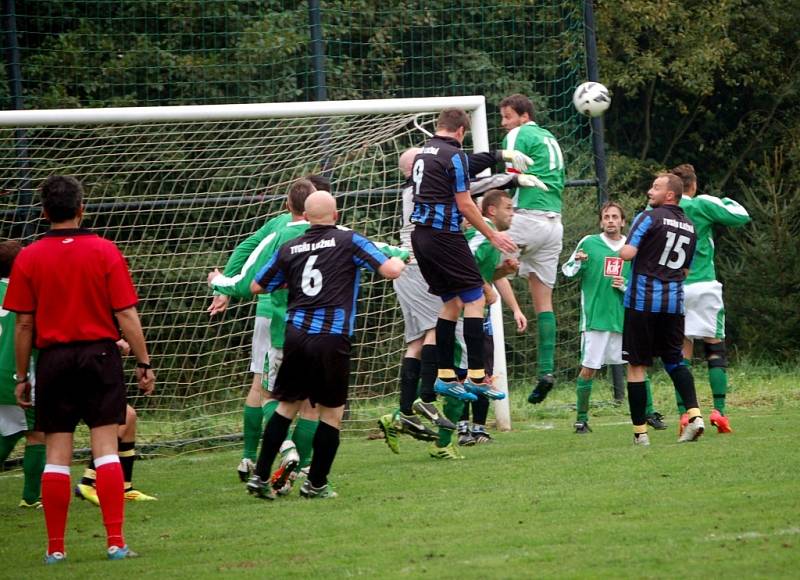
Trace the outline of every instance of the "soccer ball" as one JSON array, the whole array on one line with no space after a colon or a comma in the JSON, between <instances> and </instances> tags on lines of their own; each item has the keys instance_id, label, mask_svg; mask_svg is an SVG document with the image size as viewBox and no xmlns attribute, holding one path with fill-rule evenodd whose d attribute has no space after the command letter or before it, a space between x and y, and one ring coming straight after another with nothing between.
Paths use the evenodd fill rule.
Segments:
<instances>
[{"instance_id":1,"label":"soccer ball","mask_svg":"<svg viewBox=\"0 0 800 580\"><path fill-rule=\"evenodd\" d=\"M586 82L577 87L573 95L573 103L577 111L582 114L591 117L597 117L603 114L609 108L611 101L608 90L605 86L600 83L594 82Z\"/></svg>"}]
</instances>

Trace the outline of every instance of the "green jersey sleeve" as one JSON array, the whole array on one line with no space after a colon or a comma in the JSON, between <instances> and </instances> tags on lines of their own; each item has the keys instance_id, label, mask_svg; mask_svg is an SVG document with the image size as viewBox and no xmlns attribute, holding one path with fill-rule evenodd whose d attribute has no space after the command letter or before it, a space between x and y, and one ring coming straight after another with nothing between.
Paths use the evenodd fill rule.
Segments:
<instances>
[{"instance_id":1,"label":"green jersey sleeve","mask_svg":"<svg viewBox=\"0 0 800 580\"><path fill-rule=\"evenodd\" d=\"M234 250L229 258L223 271L225 275L234 275L240 272L246 261L253 252L266 237L288 223L292 217L290 213L285 213L267 221L262 227L238 245Z\"/></svg>"},{"instance_id":2,"label":"green jersey sleeve","mask_svg":"<svg viewBox=\"0 0 800 580\"><path fill-rule=\"evenodd\" d=\"M579 250L583 250L583 245L590 237L586 236L581 239L567 261L562 266L562 272L566 277L571 278L576 277L580 278L581 274L581 267L583 262L575 259L576 254Z\"/></svg>"},{"instance_id":3,"label":"green jersey sleeve","mask_svg":"<svg viewBox=\"0 0 800 580\"><path fill-rule=\"evenodd\" d=\"M211 286L214 291L224 295L241 298L248 298L253 297L249 287L256 274L271 258L274 253L273 241L276 237L276 232L272 232L264 238L251 252L238 271L227 273L216 277L212 282Z\"/></svg>"},{"instance_id":4,"label":"green jersey sleeve","mask_svg":"<svg viewBox=\"0 0 800 580\"><path fill-rule=\"evenodd\" d=\"M709 221L715 224L731 227L741 227L752 221L746 209L737 202L729 198L720 198L708 195L698 195L695 199L695 204L696 210L703 214Z\"/></svg>"}]
</instances>

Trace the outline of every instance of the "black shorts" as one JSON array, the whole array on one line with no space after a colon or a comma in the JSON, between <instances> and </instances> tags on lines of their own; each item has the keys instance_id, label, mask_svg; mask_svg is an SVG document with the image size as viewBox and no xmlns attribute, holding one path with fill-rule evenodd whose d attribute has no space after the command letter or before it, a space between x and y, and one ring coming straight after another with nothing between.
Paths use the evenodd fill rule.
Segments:
<instances>
[{"instance_id":1,"label":"black shorts","mask_svg":"<svg viewBox=\"0 0 800 580\"><path fill-rule=\"evenodd\" d=\"M417 225L411 235L412 247L421 272L432 294L439 296L458 293L483 286L483 281L468 243L462 234L445 232L428 227Z\"/></svg>"},{"instance_id":2,"label":"black shorts","mask_svg":"<svg viewBox=\"0 0 800 580\"><path fill-rule=\"evenodd\" d=\"M41 350L36 366L36 412L35 429L47 433L73 432L81 419L91 428L112 424L124 424L126 415L126 393L121 356L113 339L94 342L84 342L53 346Z\"/></svg>"},{"instance_id":3,"label":"black shorts","mask_svg":"<svg viewBox=\"0 0 800 580\"><path fill-rule=\"evenodd\" d=\"M644 312L632 309L626 307L625 312L623 335L622 357L630 364L640 366L652 366L654 357L660 357L664 363L678 364L683 360L682 349L684 337L684 314L675 314Z\"/></svg>"},{"instance_id":4,"label":"black shorts","mask_svg":"<svg viewBox=\"0 0 800 580\"><path fill-rule=\"evenodd\" d=\"M293 402L309 399L311 403L333 408L345 405L349 384L351 344L349 336L334 334L308 334L287 323L283 357L272 394L278 401Z\"/></svg>"}]
</instances>

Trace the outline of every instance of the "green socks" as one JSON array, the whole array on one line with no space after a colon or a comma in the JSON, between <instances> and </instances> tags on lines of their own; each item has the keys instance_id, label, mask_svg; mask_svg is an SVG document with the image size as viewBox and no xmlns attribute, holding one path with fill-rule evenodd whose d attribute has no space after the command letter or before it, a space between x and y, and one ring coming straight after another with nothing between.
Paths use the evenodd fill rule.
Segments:
<instances>
[{"instance_id":1,"label":"green socks","mask_svg":"<svg viewBox=\"0 0 800 580\"><path fill-rule=\"evenodd\" d=\"M653 401L651 383L649 376L646 376L645 380L646 398L646 416L650 416L654 414L655 410L654 408Z\"/></svg>"},{"instance_id":2,"label":"green socks","mask_svg":"<svg viewBox=\"0 0 800 580\"><path fill-rule=\"evenodd\" d=\"M452 397L446 396L444 399L444 415L455 424L460 420L465 405L464 401L459 400ZM437 447L446 447L451 443L454 430L439 428L439 439L437 443Z\"/></svg>"},{"instance_id":3,"label":"green socks","mask_svg":"<svg viewBox=\"0 0 800 580\"><path fill-rule=\"evenodd\" d=\"M24 485L22 498L30 505L41 497L41 479L45 463L45 445L42 444L26 445L23 458Z\"/></svg>"},{"instance_id":4,"label":"green socks","mask_svg":"<svg viewBox=\"0 0 800 580\"><path fill-rule=\"evenodd\" d=\"M713 402L714 408L724 415L725 413L725 405L728 381L726 369L723 367L717 367L708 369L709 380L713 397Z\"/></svg>"},{"instance_id":5,"label":"green socks","mask_svg":"<svg viewBox=\"0 0 800 580\"><path fill-rule=\"evenodd\" d=\"M310 465L313 451L313 441L320 421L306 419L300 416L297 421L291 438L295 444L298 453L300 458L300 469Z\"/></svg>"},{"instance_id":6,"label":"green socks","mask_svg":"<svg viewBox=\"0 0 800 580\"><path fill-rule=\"evenodd\" d=\"M554 357L556 337L556 321L553 311L539 313L537 317L538 345L538 350L537 367L539 376L553 373L554 369Z\"/></svg>"},{"instance_id":7,"label":"green socks","mask_svg":"<svg viewBox=\"0 0 800 580\"><path fill-rule=\"evenodd\" d=\"M262 408L245 405L244 410L243 430L244 446L243 457L255 461L257 457L258 445L262 437Z\"/></svg>"},{"instance_id":8,"label":"green socks","mask_svg":"<svg viewBox=\"0 0 800 580\"><path fill-rule=\"evenodd\" d=\"M577 421L588 421L588 414L592 385L592 379L584 379L579 376L577 379L577 387L576 391L577 395Z\"/></svg>"}]
</instances>

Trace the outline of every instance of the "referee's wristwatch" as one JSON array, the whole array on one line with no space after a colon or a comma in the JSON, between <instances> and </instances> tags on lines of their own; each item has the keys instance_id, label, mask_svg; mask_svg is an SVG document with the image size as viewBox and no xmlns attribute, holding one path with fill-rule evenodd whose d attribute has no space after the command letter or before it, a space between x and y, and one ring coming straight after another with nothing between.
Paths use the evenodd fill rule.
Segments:
<instances>
[{"instance_id":1,"label":"referee's wristwatch","mask_svg":"<svg viewBox=\"0 0 800 580\"><path fill-rule=\"evenodd\" d=\"M15 373L13 374L13 378L16 384L24 383L29 382L30 378L30 374L29 372L27 373L21 377Z\"/></svg>"},{"instance_id":2,"label":"referee's wristwatch","mask_svg":"<svg viewBox=\"0 0 800 580\"><path fill-rule=\"evenodd\" d=\"M150 363L138 362L137 361L136 366L136 367L141 369L148 370L152 369L152 365Z\"/></svg>"}]
</instances>

